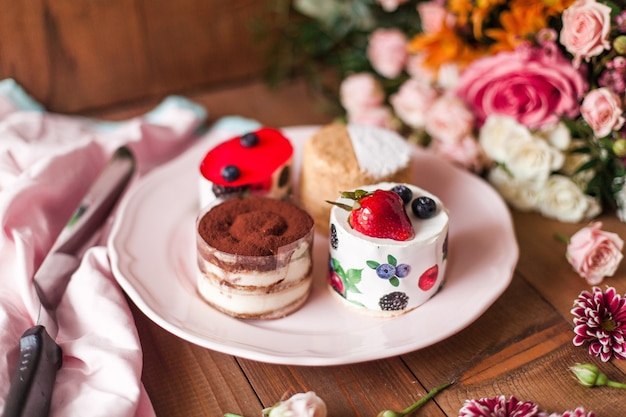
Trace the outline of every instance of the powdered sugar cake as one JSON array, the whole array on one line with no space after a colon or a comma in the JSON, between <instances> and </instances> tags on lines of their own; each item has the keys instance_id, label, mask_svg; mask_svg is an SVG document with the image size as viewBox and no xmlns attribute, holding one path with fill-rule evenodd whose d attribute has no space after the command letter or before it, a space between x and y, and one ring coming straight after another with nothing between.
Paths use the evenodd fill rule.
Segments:
<instances>
[{"instance_id":1,"label":"powdered sugar cake","mask_svg":"<svg viewBox=\"0 0 626 417\"><path fill-rule=\"evenodd\" d=\"M299 197L303 207L314 217L316 230L328 236L328 225L331 207L325 200L333 201L341 191L379 182L409 182L411 174L410 167L411 149L406 140L396 133L385 129L367 126L336 124L325 125L304 143L299 186Z\"/></svg>"}]
</instances>

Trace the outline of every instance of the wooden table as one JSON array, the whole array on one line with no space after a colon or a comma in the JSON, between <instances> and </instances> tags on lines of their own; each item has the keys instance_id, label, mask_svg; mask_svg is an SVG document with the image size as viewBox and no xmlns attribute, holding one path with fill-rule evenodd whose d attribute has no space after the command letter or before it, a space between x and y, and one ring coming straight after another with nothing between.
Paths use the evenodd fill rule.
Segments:
<instances>
[{"instance_id":1,"label":"wooden table","mask_svg":"<svg viewBox=\"0 0 626 417\"><path fill-rule=\"evenodd\" d=\"M565 245L554 237L557 232L568 237L584 225L558 223L535 214L512 211L520 249L520 258L509 288L480 318L457 334L435 345L396 357L363 363L323 367L273 365L235 357L196 346L165 331L133 307L145 357L143 380L159 417L221 416L228 411L251 417L260 415L262 408L272 405L286 392L315 391L327 404L330 417L375 416L382 409L400 410L422 397L429 390L447 381L457 381L416 414L423 416L456 416L465 399L504 395L535 402L548 411L561 413L582 406L604 417L626 417L626 391L609 388L585 388L574 380L568 368L578 362L596 363L611 379L626 382L626 360L604 363L588 355L586 347L575 347L572 343L572 303L579 293L591 287L573 272L565 258ZM227 114L238 114L255 118L267 125L282 126L325 123L329 119L317 110L319 103L311 101L300 83L270 93L259 82L222 91L192 94L188 96L205 105L214 119ZM626 291L626 261L614 276L602 283L614 287L623 295ZM611 215L603 216L604 228L626 237L626 226ZM122 117L148 109L136 107L108 114L113 117Z\"/></svg>"}]
</instances>

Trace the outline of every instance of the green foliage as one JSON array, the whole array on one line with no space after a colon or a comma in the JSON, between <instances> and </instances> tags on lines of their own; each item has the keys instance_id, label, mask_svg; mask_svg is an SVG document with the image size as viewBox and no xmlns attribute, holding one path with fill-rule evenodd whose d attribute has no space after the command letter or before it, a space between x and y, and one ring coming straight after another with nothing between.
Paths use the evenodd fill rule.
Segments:
<instances>
[{"instance_id":1,"label":"green foliage","mask_svg":"<svg viewBox=\"0 0 626 417\"><path fill-rule=\"evenodd\" d=\"M376 28L399 28L409 37L420 32L421 24L416 7L419 1L413 0L401 5L395 12L386 12L374 0L335 0L331 3L336 10L324 18L305 15L294 6L295 2L276 0L269 0L272 13L277 23L270 43L266 79L270 86L278 86L283 82L297 76L304 78L312 91L322 95L336 105L335 113L342 114L338 99L339 82L349 74L364 71L374 73L366 54L368 38ZM381 79L388 93L397 89L402 80L395 80L391 83ZM320 1L315 6L324 7L325 1ZM258 35L266 37L270 34L266 32Z\"/></svg>"}]
</instances>

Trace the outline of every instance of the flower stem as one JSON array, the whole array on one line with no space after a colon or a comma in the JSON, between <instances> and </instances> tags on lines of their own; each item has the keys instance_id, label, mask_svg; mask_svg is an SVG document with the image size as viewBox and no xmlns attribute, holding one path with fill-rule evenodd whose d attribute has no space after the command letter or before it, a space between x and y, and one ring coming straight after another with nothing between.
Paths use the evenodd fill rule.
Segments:
<instances>
[{"instance_id":1,"label":"flower stem","mask_svg":"<svg viewBox=\"0 0 626 417\"><path fill-rule=\"evenodd\" d=\"M616 388L626 389L626 384L614 381L609 380L606 384L608 386Z\"/></svg>"},{"instance_id":2,"label":"flower stem","mask_svg":"<svg viewBox=\"0 0 626 417\"><path fill-rule=\"evenodd\" d=\"M569 244L570 240L568 237L562 234L558 233L557 233L553 236L558 240L562 242L562 243Z\"/></svg>"},{"instance_id":3,"label":"flower stem","mask_svg":"<svg viewBox=\"0 0 626 417\"><path fill-rule=\"evenodd\" d=\"M451 385L452 385L452 382L447 382L429 391L426 395L416 402L402 411L401 414L405 416L408 415L420 407L439 393Z\"/></svg>"}]
</instances>

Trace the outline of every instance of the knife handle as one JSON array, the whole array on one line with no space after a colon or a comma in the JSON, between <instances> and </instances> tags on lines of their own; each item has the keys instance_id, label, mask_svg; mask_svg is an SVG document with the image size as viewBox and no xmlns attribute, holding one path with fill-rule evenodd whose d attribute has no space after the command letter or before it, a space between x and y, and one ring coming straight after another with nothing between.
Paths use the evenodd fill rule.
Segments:
<instances>
[{"instance_id":1,"label":"knife handle","mask_svg":"<svg viewBox=\"0 0 626 417\"><path fill-rule=\"evenodd\" d=\"M62 350L49 335L43 326L37 325L25 331L20 340L20 354L17 368L12 381L6 401L3 417L43 417L48 415L52 393L57 371L60 367L62 362Z\"/></svg>"}]
</instances>

